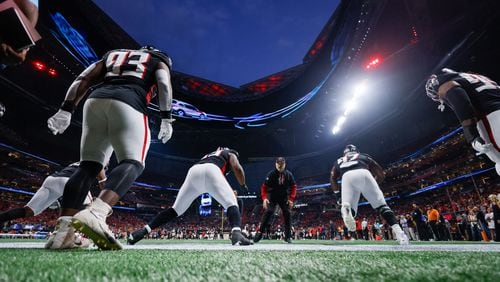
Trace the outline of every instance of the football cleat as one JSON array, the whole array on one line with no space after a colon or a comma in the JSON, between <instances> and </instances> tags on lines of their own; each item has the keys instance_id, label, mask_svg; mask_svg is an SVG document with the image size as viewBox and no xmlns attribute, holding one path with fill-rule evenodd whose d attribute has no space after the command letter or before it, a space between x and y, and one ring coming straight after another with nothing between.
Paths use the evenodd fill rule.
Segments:
<instances>
[{"instance_id":1,"label":"football cleat","mask_svg":"<svg viewBox=\"0 0 500 282\"><path fill-rule=\"evenodd\" d=\"M148 234L146 229L144 228L140 228L142 229L139 229L128 235L127 242L129 245L133 245L136 243L141 240Z\"/></svg>"},{"instance_id":2,"label":"football cleat","mask_svg":"<svg viewBox=\"0 0 500 282\"><path fill-rule=\"evenodd\" d=\"M81 211L74 216L72 221L72 225L78 230L88 236L100 249L105 250L120 250L124 248L119 241L115 237L113 233L109 228L105 221L105 218L98 216L99 215L91 210L93 209L86 209Z\"/></svg>"},{"instance_id":3,"label":"football cleat","mask_svg":"<svg viewBox=\"0 0 500 282\"><path fill-rule=\"evenodd\" d=\"M285 238L284 241L289 244L293 243L292 242L291 238Z\"/></svg>"},{"instance_id":4,"label":"football cleat","mask_svg":"<svg viewBox=\"0 0 500 282\"><path fill-rule=\"evenodd\" d=\"M80 236L75 236L73 247L73 248L77 248L86 249L90 247L92 243L91 240L88 239L84 237Z\"/></svg>"},{"instance_id":5,"label":"football cleat","mask_svg":"<svg viewBox=\"0 0 500 282\"><path fill-rule=\"evenodd\" d=\"M263 235L262 234L261 232L257 232L254 238L253 237L253 242L256 243L257 243L261 240Z\"/></svg>"},{"instance_id":6,"label":"football cleat","mask_svg":"<svg viewBox=\"0 0 500 282\"><path fill-rule=\"evenodd\" d=\"M396 233L396 239L400 245L409 245L409 240L407 236L404 232L399 232L401 233Z\"/></svg>"},{"instance_id":7,"label":"football cleat","mask_svg":"<svg viewBox=\"0 0 500 282\"><path fill-rule=\"evenodd\" d=\"M252 245L253 243L252 241L244 237L240 230L235 230L232 232L231 239L232 245L239 245L243 246L248 245Z\"/></svg>"},{"instance_id":8,"label":"football cleat","mask_svg":"<svg viewBox=\"0 0 500 282\"><path fill-rule=\"evenodd\" d=\"M62 216L58 218L56 227L54 231L47 241L45 245L45 249L69 249L74 248L75 233L75 229L71 225L71 216Z\"/></svg>"}]
</instances>

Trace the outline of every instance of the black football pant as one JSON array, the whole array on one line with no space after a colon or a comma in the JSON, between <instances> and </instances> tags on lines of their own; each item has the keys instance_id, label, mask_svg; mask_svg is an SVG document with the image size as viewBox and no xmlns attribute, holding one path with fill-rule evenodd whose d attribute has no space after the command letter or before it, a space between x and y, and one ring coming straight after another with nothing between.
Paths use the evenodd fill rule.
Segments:
<instances>
[{"instance_id":1,"label":"black football pant","mask_svg":"<svg viewBox=\"0 0 500 282\"><path fill-rule=\"evenodd\" d=\"M283 213L285 226L284 225L285 235L285 239L291 238L291 214L287 204L288 198L286 197L281 197L277 199L270 197L269 202L268 208L265 212L262 218L260 228L260 233L265 233L265 229L269 228L269 223L272 217L276 207L276 205L279 205Z\"/></svg>"}]
</instances>

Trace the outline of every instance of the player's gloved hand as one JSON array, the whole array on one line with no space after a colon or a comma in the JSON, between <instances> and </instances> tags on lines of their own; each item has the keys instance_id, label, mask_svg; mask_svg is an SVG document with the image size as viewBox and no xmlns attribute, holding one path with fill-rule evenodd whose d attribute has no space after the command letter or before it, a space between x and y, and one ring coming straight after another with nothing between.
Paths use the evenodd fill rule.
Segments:
<instances>
[{"instance_id":1,"label":"player's gloved hand","mask_svg":"<svg viewBox=\"0 0 500 282\"><path fill-rule=\"evenodd\" d=\"M487 143L480 137L476 137L472 142L471 144L473 148L477 151L476 155L480 155L483 154L490 152L493 148L493 144L489 143Z\"/></svg>"},{"instance_id":2,"label":"player's gloved hand","mask_svg":"<svg viewBox=\"0 0 500 282\"><path fill-rule=\"evenodd\" d=\"M176 119L162 119L161 125L160 126L160 130L158 135L158 139L162 141L162 143L166 143L171 137L173 132L172 123Z\"/></svg>"},{"instance_id":3,"label":"player's gloved hand","mask_svg":"<svg viewBox=\"0 0 500 282\"><path fill-rule=\"evenodd\" d=\"M241 185L240 184L240 188L243 193L243 194L247 195L249 190L247 185L245 184Z\"/></svg>"},{"instance_id":4,"label":"player's gloved hand","mask_svg":"<svg viewBox=\"0 0 500 282\"><path fill-rule=\"evenodd\" d=\"M268 208L269 203L270 203L268 199L264 199L266 200L263 200L263 207L266 211Z\"/></svg>"},{"instance_id":5,"label":"player's gloved hand","mask_svg":"<svg viewBox=\"0 0 500 282\"><path fill-rule=\"evenodd\" d=\"M70 112L63 110L60 109L58 112L48 119L47 123L48 127L54 135L61 134L69 127L71 121L71 117L72 115Z\"/></svg>"},{"instance_id":6,"label":"player's gloved hand","mask_svg":"<svg viewBox=\"0 0 500 282\"><path fill-rule=\"evenodd\" d=\"M287 202L289 210L290 209L294 208L293 207L293 201L289 200Z\"/></svg>"}]
</instances>

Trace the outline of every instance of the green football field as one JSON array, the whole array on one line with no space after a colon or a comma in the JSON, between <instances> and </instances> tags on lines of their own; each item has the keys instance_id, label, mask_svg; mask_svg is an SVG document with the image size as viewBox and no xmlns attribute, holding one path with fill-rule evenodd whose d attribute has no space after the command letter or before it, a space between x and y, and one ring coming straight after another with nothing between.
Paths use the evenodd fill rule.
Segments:
<instances>
[{"instance_id":1,"label":"green football field","mask_svg":"<svg viewBox=\"0 0 500 282\"><path fill-rule=\"evenodd\" d=\"M38 240L0 240L0 281L198 281L451 281L500 281L500 244L493 243L475 244L452 243L440 244L436 242L413 244L410 249L395 245L394 242L376 242L356 241L352 242L314 241L295 241L292 245L284 244L278 241L264 241L254 246L242 247L233 247L226 241L162 241L150 240L121 251L76 250L64 251L49 251L42 249L43 241ZM324 250L320 248L338 248L338 250Z\"/></svg>"}]
</instances>

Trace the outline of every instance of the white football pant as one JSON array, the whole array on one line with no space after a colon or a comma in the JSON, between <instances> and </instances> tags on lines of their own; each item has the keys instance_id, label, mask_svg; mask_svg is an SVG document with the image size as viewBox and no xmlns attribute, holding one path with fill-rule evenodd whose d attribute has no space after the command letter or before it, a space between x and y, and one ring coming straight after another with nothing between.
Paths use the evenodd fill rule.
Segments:
<instances>
[{"instance_id":1,"label":"white football pant","mask_svg":"<svg viewBox=\"0 0 500 282\"><path fill-rule=\"evenodd\" d=\"M383 193L381 191L376 181L368 169L356 169L354 170L350 170L343 174L342 179L341 190L342 196L342 203L349 203L352 209L357 213L358 204L361 194L365 197L374 209L386 204Z\"/></svg>"},{"instance_id":2,"label":"white football pant","mask_svg":"<svg viewBox=\"0 0 500 282\"><path fill-rule=\"evenodd\" d=\"M236 197L231 187L219 167L210 163L205 163L203 164L197 164L190 168L185 180L180 189L173 206L173 209L177 212L178 216L182 215L189 207L194 200L200 195L204 193L208 193L222 205L226 209L232 206L238 206Z\"/></svg>"}]
</instances>

